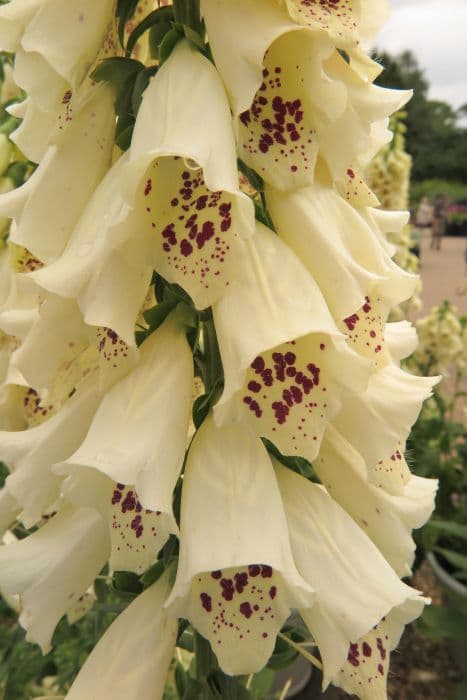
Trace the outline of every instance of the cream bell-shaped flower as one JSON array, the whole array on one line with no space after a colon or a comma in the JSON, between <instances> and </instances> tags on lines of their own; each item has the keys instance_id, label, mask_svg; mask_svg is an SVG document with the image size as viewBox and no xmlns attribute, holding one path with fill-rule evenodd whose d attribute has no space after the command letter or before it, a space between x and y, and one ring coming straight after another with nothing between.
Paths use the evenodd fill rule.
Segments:
<instances>
[{"instance_id":1,"label":"cream bell-shaped flower","mask_svg":"<svg viewBox=\"0 0 467 700\"><path fill-rule=\"evenodd\" d=\"M114 0L103 0L97 4L90 0L68 0L65 4L59 0L11 0L8 4L0 9L0 44L2 49L20 55L24 52L28 54L33 54L27 83L18 83L29 93L31 85L36 85L45 64L50 71L56 74L56 81L60 76L74 89L82 82L99 51L103 42L110 22L113 16Z\"/></svg>"},{"instance_id":2,"label":"cream bell-shaped flower","mask_svg":"<svg viewBox=\"0 0 467 700\"><path fill-rule=\"evenodd\" d=\"M407 622L419 615L425 603L419 592L402 583L367 535L329 495L322 486L312 483L274 461L277 478L286 513L294 561L302 576L316 591L316 601L311 609L300 611L318 646L323 663L323 685L338 681L340 668L345 668L349 653L353 650L355 642L365 636L393 610L405 611ZM381 661L378 644L367 644L361 662L372 657L376 667L368 673L377 672L377 663ZM386 640L380 646L388 651ZM387 663L384 670L387 675Z\"/></svg>"},{"instance_id":3,"label":"cream bell-shaped flower","mask_svg":"<svg viewBox=\"0 0 467 700\"><path fill-rule=\"evenodd\" d=\"M393 135L389 128L388 117L400 109L413 96L410 90L393 90L373 85L358 75L339 53L335 52L325 62L326 73L335 83L344 82L347 92L347 103L345 111L335 120L328 127L320 137L320 155L326 163L338 190L346 200L356 206L370 206L378 204L378 199L371 191L358 173L363 172L369 161L387 143L392 139Z\"/></svg>"},{"instance_id":4,"label":"cream bell-shaped flower","mask_svg":"<svg viewBox=\"0 0 467 700\"><path fill-rule=\"evenodd\" d=\"M27 528L39 522L44 512L59 498L62 478L51 471L52 465L65 459L80 445L86 434L99 402L99 396L94 378L90 377L58 411L41 423L29 429L11 432L0 431L0 458L12 470L6 481L7 487L22 509L21 520ZM35 402L33 410L47 413L47 408Z\"/></svg>"},{"instance_id":5,"label":"cream bell-shaped flower","mask_svg":"<svg viewBox=\"0 0 467 700\"><path fill-rule=\"evenodd\" d=\"M334 500L342 506L345 510L367 534L399 576L409 575L416 548L411 536L412 529L421 527L428 519L433 511L435 494L437 489L437 481L411 475L400 451L386 462L386 468L392 477L378 483L375 477L373 484L369 480L367 467L362 457L355 449L331 424L327 430L318 456L313 465L320 479Z\"/></svg>"},{"instance_id":6,"label":"cream bell-shaped flower","mask_svg":"<svg viewBox=\"0 0 467 700\"><path fill-rule=\"evenodd\" d=\"M374 39L379 30L389 16L389 6L387 0L323 0L284 0L290 15L295 21L308 27L326 32L330 36L337 47L348 50L357 48L363 42Z\"/></svg>"},{"instance_id":7,"label":"cream bell-shaped flower","mask_svg":"<svg viewBox=\"0 0 467 700\"><path fill-rule=\"evenodd\" d=\"M292 608L308 608L313 602L314 592L298 573L291 554L285 515L271 461L261 441L247 428L233 424L217 429L212 418L208 417L196 435L189 452L182 490L180 556L176 581L165 606L170 614L185 618L209 641L222 669L229 675L254 673L264 666L272 653L277 635Z\"/></svg>"},{"instance_id":8,"label":"cream bell-shaped flower","mask_svg":"<svg viewBox=\"0 0 467 700\"><path fill-rule=\"evenodd\" d=\"M40 644L43 654L51 650L51 638L55 627L61 618L80 596L85 593L104 565L109 555L109 543L105 526L99 514L92 509L77 509L64 504L59 513L55 515L37 531L16 543L0 548L0 590L8 594L19 594L21 602L20 624L27 630L26 640Z\"/></svg>"},{"instance_id":9,"label":"cream bell-shaped flower","mask_svg":"<svg viewBox=\"0 0 467 700\"><path fill-rule=\"evenodd\" d=\"M84 321L76 301L66 299L50 294L44 294L37 317L22 340L21 345L12 358L12 364L39 394L42 401L53 403L58 407L80 383L88 375L97 367L99 371L96 383L101 391L105 391L135 366L138 360L138 350L134 347L129 347L111 328L89 326Z\"/></svg>"},{"instance_id":10,"label":"cream bell-shaped flower","mask_svg":"<svg viewBox=\"0 0 467 700\"><path fill-rule=\"evenodd\" d=\"M433 387L439 382L439 377L418 377L403 371L392 363L372 374L366 391L360 395L353 395L345 398L342 409L333 422L336 428L361 454L371 468L380 460L391 456L400 443L405 444L411 428L418 416L424 401L431 396Z\"/></svg>"},{"instance_id":11,"label":"cream bell-shaped flower","mask_svg":"<svg viewBox=\"0 0 467 700\"><path fill-rule=\"evenodd\" d=\"M11 138L32 161L39 162L43 157L47 146L55 140L58 123L62 120L62 128L70 116L74 97L99 53L102 58L116 53L115 41L112 41L114 0L105 0L97 4L89 0L71 0L64 4L59 0L44 0L32 1L14 0L0 9L0 46L5 50L15 53L14 79L18 85L26 91L28 97L19 108L20 114L14 106L15 116L19 116L24 120Z\"/></svg>"},{"instance_id":12,"label":"cream bell-shaped flower","mask_svg":"<svg viewBox=\"0 0 467 700\"><path fill-rule=\"evenodd\" d=\"M0 197L0 214L14 218L17 224L11 234L11 241L25 247L43 262L48 263L59 257L85 206L110 164L115 126L112 92L107 86L98 85L86 92L57 143L49 148L38 168L24 185Z\"/></svg>"},{"instance_id":13,"label":"cream bell-shaped flower","mask_svg":"<svg viewBox=\"0 0 467 700\"><path fill-rule=\"evenodd\" d=\"M168 578L166 573L162 578L139 595L117 618L107 630L86 661L67 694L67 700L90 700L94 698L101 700L126 700L131 697L136 697L140 700L162 700L167 673L172 658L178 631L177 620L167 615L163 608L163 604L169 592Z\"/></svg>"},{"instance_id":14,"label":"cream bell-shaped flower","mask_svg":"<svg viewBox=\"0 0 467 700\"><path fill-rule=\"evenodd\" d=\"M5 533L15 521L21 511L19 504L9 491L7 486L4 486L0 491L0 538L2 538Z\"/></svg>"},{"instance_id":15,"label":"cream bell-shaped flower","mask_svg":"<svg viewBox=\"0 0 467 700\"><path fill-rule=\"evenodd\" d=\"M335 320L339 322L348 317L360 308L365 297L375 293L389 306L393 306L411 296L417 283L417 276L407 273L394 263L365 219L332 188L317 183L313 186L291 193L284 193L271 188L266 189L267 206L279 235L300 258L317 283Z\"/></svg>"},{"instance_id":16,"label":"cream bell-shaped flower","mask_svg":"<svg viewBox=\"0 0 467 700\"><path fill-rule=\"evenodd\" d=\"M372 629L365 635L350 646L346 662L333 683L342 688L348 693L357 695L362 700L387 700L387 681L389 669L389 652L396 648L406 625L415 619L421 614L422 606L430 600L415 597L395 608Z\"/></svg>"},{"instance_id":17,"label":"cream bell-shaped flower","mask_svg":"<svg viewBox=\"0 0 467 700\"><path fill-rule=\"evenodd\" d=\"M369 363L350 349L333 321L318 287L295 255L266 227L258 224L255 238L248 242L250 253L242 273L230 290L212 310L224 369L225 385L224 393L215 408L216 422L245 421L261 436L267 437L285 454L297 454L312 460L318 452L320 441L327 423L340 411L342 396L350 392L363 392L367 385L370 369Z\"/></svg>"},{"instance_id":18,"label":"cream bell-shaped flower","mask_svg":"<svg viewBox=\"0 0 467 700\"><path fill-rule=\"evenodd\" d=\"M161 327L146 339L139 349L139 360L136 368L107 391L99 406L85 439L75 452L63 460L68 464L96 468L118 483L134 485L142 505L149 510L165 512L171 519L171 531L176 533L177 529L172 513L172 495L184 458L192 400L193 368L192 354L185 336L185 329L175 314L171 314Z\"/></svg>"},{"instance_id":19,"label":"cream bell-shaped flower","mask_svg":"<svg viewBox=\"0 0 467 700\"><path fill-rule=\"evenodd\" d=\"M254 215L252 201L239 191L235 146L230 114L222 84L212 64L181 41L145 91L137 119L130 151L113 166L97 191L62 256L55 265L47 266L35 277L39 284L60 295L77 298L86 322L111 327L129 344L134 344L134 330L136 318L147 293L153 268L169 281L179 283L192 297L197 308L209 306L222 295L241 268L244 253L243 240L254 233ZM187 129L187 124L197 125L195 130Z\"/></svg>"},{"instance_id":20,"label":"cream bell-shaped flower","mask_svg":"<svg viewBox=\"0 0 467 700\"><path fill-rule=\"evenodd\" d=\"M172 512L152 511L143 507L133 486L129 486L116 482L97 470L75 465L59 465L54 469L59 473L67 475L62 485L62 492L67 500L80 507L94 507L101 515L108 528L111 546L109 565L113 571L131 571L140 574L147 570L156 560L159 552L166 542L172 532L178 532L173 520Z\"/></svg>"},{"instance_id":21,"label":"cream bell-shaped flower","mask_svg":"<svg viewBox=\"0 0 467 700\"><path fill-rule=\"evenodd\" d=\"M135 321L147 293L152 273L147 241L138 236L138 230L130 228L125 225L129 209L120 195L121 180L128 161L128 154L124 154L108 171L85 209L62 254L57 261L38 270L32 276L39 286L62 297L78 301L85 324L112 328L127 345L135 346ZM118 226L119 221L125 222L123 226Z\"/></svg>"},{"instance_id":22,"label":"cream bell-shaped flower","mask_svg":"<svg viewBox=\"0 0 467 700\"><path fill-rule=\"evenodd\" d=\"M138 225L151 238L155 269L170 282L178 283L190 294L197 308L207 308L220 297L235 275L242 259L241 241L254 234L254 214L251 199L239 191L235 144L229 107L221 80L213 64L183 41L178 45L145 91L133 134L128 172L125 178L126 198L138 216Z\"/></svg>"}]
</instances>

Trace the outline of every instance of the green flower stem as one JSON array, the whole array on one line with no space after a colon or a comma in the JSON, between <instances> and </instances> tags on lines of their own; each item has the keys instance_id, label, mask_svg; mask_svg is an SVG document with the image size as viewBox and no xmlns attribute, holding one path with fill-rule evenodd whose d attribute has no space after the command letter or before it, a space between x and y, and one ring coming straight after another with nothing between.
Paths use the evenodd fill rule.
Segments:
<instances>
[{"instance_id":1,"label":"green flower stem","mask_svg":"<svg viewBox=\"0 0 467 700\"><path fill-rule=\"evenodd\" d=\"M208 641L195 630L194 631L194 650L196 662L196 679L201 682L214 670L219 667L218 666L217 660Z\"/></svg>"},{"instance_id":2,"label":"green flower stem","mask_svg":"<svg viewBox=\"0 0 467 700\"><path fill-rule=\"evenodd\" d=\"M176 21L189 27L198 32L201 23L200 10L200 5L199 0L173 0L173 5L174 17Z\"/></svg>"},{"instance_id":3,"label":"green flower stem","mask_svg":"<svg viewBox=\"0 0 467 700\"><path fill-rule=\"evenodd\" d=\"M223 376L222 360L220 354L214 322L211 310L208 310L203 321L204 360L204 374L203 379L205 386L206 393L210 392Z\"/></svg>"}]
</instances>

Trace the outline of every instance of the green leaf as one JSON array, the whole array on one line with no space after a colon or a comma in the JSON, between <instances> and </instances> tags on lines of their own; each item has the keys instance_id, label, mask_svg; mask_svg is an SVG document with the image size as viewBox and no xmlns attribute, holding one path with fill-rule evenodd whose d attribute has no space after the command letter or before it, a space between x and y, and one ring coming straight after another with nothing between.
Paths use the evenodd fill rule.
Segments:
<instances>
[{"instance_id":1,"label":"green leaf","mask_svg":"<svg viewBox=\"0 0 467 700\"><path fill-rule=\"evenodd\" d=\"M262 438L263 443L270 454L276 458L280 463L297 473L312 481L319 483L319 479L314 471L311 463L307 460L305 458L292 456L284 456L272 442L266 438Z\"/></svg>"},{"instance_id":2,"label":"green leaf","mask_svg":"<svg viewBox=\"0 0 467 700\"><path fill-rule=\"evenodd\" d=\"M211 393L207 394L204 394L198 397L195 401L193 405L192 412L192 416L194 424L196 429L198 429L208 415L211 405Z\"/></svg>"},{"instance_id":3,"label":"green leaf","mask_svg":"<svg viewBox=\"0 0 467 700\"><path fill-rule=\"evenodd\" d=\"M262 177L254 170L250 168L240 159L237 162L238 168L247 178L251 184L256 190L260 192L264 191L264 181Z\"/></svg>"},{"instance_id":4,"label":"green leaf","mask_svg":"<svg viewBox=\"0 0 467 700\"><path fill-rule=\"evenodd\" d=\"M118 147L123 151L126 151L130 147L134 128L134 119L132 123L122 130L116 135L115 142Z\"/></svg>"},{"instance_id":5,"label":"green leaf","mask_svg":"<svg viewBox=\"0 0 467 700\"><path fill-rule=\"evenodd\" d=\"M190 27L186 25L182 25L185 36L188 40L198 48L204 51L205 47L205 42L202 36L196 31Z\"/></svg>"},{"instance_id":6,"label":"green leaf","mask_svg":"<svg viewBox=\"0 0 467 700\"><path fill-rule=\"evenodd\" d=\"M152 28L158 28L160 32L163 31L161 37L170 30L171 24L173 21L173 10L171 6L165 6L157 9L148 14L140 24L134 29L129 38L127 43L126 50L127 54L131 54L139 38L147 31Z\"/></svg>"},{"instance_id":7,"label":"green leaf","mask_svg":"<svg viewBox=\"0 0 467 700\"><path fill-rule=\"evenodd\" d=\"M163 323L169 314L177 305L178 301L174 300L167 301L164 301L160 303L143 313L143 317L150 327L155 330Z\"/></svg>"},{"instance_id":8,"label":"green leaf","mask_svg":"<svg viewBox=\"0 0 467 700\"><path fill-rule=\"evenodd\" d=\"M119 19L118 30L118 34L121 45L124 47L124 34L126 22L132 17L136 9L139 0L118 0L117 2L116 15Z\"/></svg>"},{"instance_id":9,"label":"green leaf","mask_svg":"<svg viewBox=\"0 0 467 700\"><path fill-rule=\"evenodd\" d=\"M425 608L423 615L419 624L421 632L426 636L434 640L449 638L457 640L467 645L467 620L460 610L441 606L429 606Z\"/></svg>"},{"instance_id":10,"label":"green leaf","mask_svg":"<svg viewBox=\"0 0 467 700\"><path fill-rule=\"evenodd\" d=\"M150 79L157 73L157 67L153 66L146 68L138 73L134 83L131 102L133 115L136 117L139 110L144 92L148 86Z\"/></svg>"},{"instance_id":11,"label":"green leaf","mask_svg":"<svg viewBox=\"0 0 467 700\"><path fill-rule=\"evenodd\" d=\"M467 555L460 554L444 548L439 547L435 547L435 551L439 552L448 562L457 568L463 570L467 571Z\"/></svg>"},{"instance_id":12,"label":"green leaf","mask_svg":"<svg viewBox=\"0 0 467 700\"><path fill-rule=\"evenodd\" d=\"M467 525L451 521L433 520L427 524L427 527L439 529L449 534L453 535L462 539L467 540Z\"/></svg>"},{"instance_id":13,"label":"green leaf","mask_svg":"<svg viewBox=\"0 0 467 700\"><path fill-rule=\"evenodd\" d=\"M108 585L106 581L102 579L96 579L94 582L94 589L97 599L99 603L103 603L107 600L110 590Z\"/></svg>"},{"instance_id":14,"label":"green leaf","mask_svg":"<svg viewBox=\"0 0 467 700\"><path fill-rule=\"evenodd\" d=\"M161 577L165 570L166 566L163 560L159 560L146 571L139 579L145 588L153 584Z\"/></svg>"},{"instance_id":15,"label":"green leaf","mask_svg":"<svg viewBox=\"0 0 467 700\"><path fill-rule=\"evenodd\" d=\"M123 571L116 571L113 575L113 585L115 590L132 594L137 595L142 592L143 586L138 577L135 573Z\"/></svg>"},{"instance_id":16,"label":"green leaf","mask_svg":"<svg viewBox=\"0 0 467 700\"><path fill-rule=\"evenodd\" d=\"M149 31L148 41L149 49L151 57L157 60L159 59L160 46L164 38L173 26L173 21L166 19L164 19L151 27Z\"/></svg>"},{"instance_id":17,"label":"green leaf","mask_svg":"<svg viewBox=\"0 0 467 700\"><path fill-rule=\"evenodd\" d=\"M17 161L11 163L4 173L3 176L11 179L14 183L16 188L23 184L27 171L28 167L28 163Z\"/></svg>"},{"instance_id":18,"label":"green leaf","mask_svg":"<svg viewBox=\"0 0 467 700\"><path fill-rule=\"evenodd\" d=\"M222 671L216 670L209 679L209 685L213 692L219 692L219 697L223 700L251 700L251 696L247 689L234 677L225 675Z\"/></svg>"},{"instance_id":19,"label":"green leaf","mask_svg":"<svg viewBox=\"0 0 467 700\"><path fill-rule=\"evenodd\" d=\"M188 687L189 683L189 677L181 663L177 662L174 671L174 680L179 699L183 697Z\"/></svg>"},{"instance_id":20,"label":"green leaf","mask_svg":"<svg viewBox=\"0 0 467 700\"><path fill-rule=\"evenodd\" d=\"M159 47L159 66L161 66L168 58L172 52L176 45L184 36L183 30L178 27L174 26L170 31L166 33Z\"/></svg>"},{"instance_id":21,"label":"green leaf","mask_svg":"<svg viewBox=\"0 0 467 700\"><path fill-rule=\"evenodd\" d=\"M137 73L145 68L144 64L137 60L126 57L113 57L102 60L90 76L95 82L107 82L116 88L119 92L129 78L135 78Z\"/></svg>"},{"instance_id":22,"label":"green leaf","mask_svg":"<svg viewBox=\"0 0 467 700\"><path fill-rule=\"evenodd\" d=\"M467 678L465 679L464 679L462 683L456 687L453 693L450 697L449 700L465 700L466 697L467 699Z\"/></svg>"}]
</instances>

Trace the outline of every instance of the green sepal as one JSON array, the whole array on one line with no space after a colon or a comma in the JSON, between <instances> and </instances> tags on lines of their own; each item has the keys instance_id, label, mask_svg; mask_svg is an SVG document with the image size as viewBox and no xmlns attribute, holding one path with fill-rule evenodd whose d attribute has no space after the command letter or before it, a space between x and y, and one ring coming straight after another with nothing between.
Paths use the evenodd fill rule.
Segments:
<instances>
[{"instance_id":1,"label":"green sepal","mask_svg":"<svg viewBox=\"0 0 467 700\"><path fill-rule=\"evenodd\" d=\"M147 311L143 313L144 320L147 322L151 329L153 331L160 327L171 311L175 308L179 301L171 299L172 300L163 301L158 304Z\"/></svg>"},{"instance_id":2,"label":"green sepal","mask_svg":"<svg viewBox=\"0 0 467 700\"><path fill-rule=\"evenodd\" d=\"M125 91L127 81L132 78L135 79L138 72L144 70L145 66L138 60L126 57L113 57L102 60L89 77L96 82L105 82L110 83L115 90L118 97L121 92Z\"/></svg>"},{"instance_id":3,"label":"green sepal","mask_svg":"<svg viewBox=\"0 0 467 700\"><path fill-rule=\"evenodd\" d=\"M174 25L164 36L159 46L159 67L168 59L176 45L179 41L185 37L182 25Z\"/></svg>"},{"instance_id":4,"label":"green sepal","mask_svg":"<svg viewBox=\"0 0 467 700\"><path fill-rule=\"evenodd\" d=\"M173 10L171 6L164 6L166 7L161 7L149 13L133 31L127 41L126 50L127 55L131 54L139 38L147 31L154 27L165 27L164 35L169 30L173 21Z\"/></svg>"},{"instance_id":5,"label":"green sepal","mask_svg":"<svg viewBox=\"0 0 467 700\"><path fill-rule=\"evenodd\" d=\"M116 16L119 20L118 27L118 34L121 45L124 49L124 36L125 26L127 22L133 15L136 9L139 0L117 0Z\"/></svg>"},{"instance_id":6,"label":"green sepal","mask_svg":"<svg viewBox=\"0 0 467 700\"><path fill-rule=\"evenodd\" d=\"M158 560L155 564L150 567L139 579L145 588L155 583L161 577L164 572L166 568L165 564L163 560Z\"/></svg>"},{"instance_id":7,"label":"green sepal","mask_svg":"<svg viewBox=\"0 0 467 700\"><path fill-rule=\"evenodd\" d=\"M246 176L252 186L259 192L264 192L264 180L256 171L252 169L248 166L240 159L238 159L237 163L239 171Z\"/></svg>"},{"instance_id":8,"label":"green sepal","mask_svg":"<svg viewBox=\"0 0 467 700\"><path fill-rule=\"evenodd\" d=\"M134 84L131 102L133 115L136 116L140 107L144 91L145 91L148 86L150 79L157 73L157 66L149 66L137 74Z\"/></svg>"},{"instance_id":9,"label":"green sepal","mask_svg":"<svg viewBox=\"0 0 467 700\"><path fill-rule=\"evenodd\" d=\"M124 571L116 571L113 575L112 584L114 589L120 593L125 593L133 595L137 595L141 593L143 589L143 585L136 573Z\"/></svg>"},{"instance_id":10,"label":"green sepal","mask_svg":"<svg viewBox=\"0 0 467 700\"><path fill-rule=\"evenodd\" d=\"M25 162L16 161L11 163L3 174L3 177L11 179L16 187L21 186L24 182L27 172L29 163Z\"/></svg>"},{"instance_id":11,"label":"green sepal","mask_svg":"<svg viewBox=\"0 0 467 700\"><path fill-rule=\"evenodd\" d=\"M282 464L298 474L316 483L320 483L311 463L303 457L288 456L284 456L272 442L266 438L262 438L263 443L270 454L274 457Z\"/></svg>"}]
</instances>

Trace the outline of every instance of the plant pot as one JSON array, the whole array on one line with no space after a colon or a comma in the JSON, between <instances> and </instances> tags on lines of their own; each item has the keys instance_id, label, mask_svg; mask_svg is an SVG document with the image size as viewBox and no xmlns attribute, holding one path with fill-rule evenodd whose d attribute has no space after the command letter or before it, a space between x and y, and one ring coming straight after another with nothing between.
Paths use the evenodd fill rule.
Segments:
<instances>
[{"instance_id":1,"label":"plant pot","mask_svg":"<svg viewBox=\"0 0 467 700\"><path fill-rule=\"evenodd\" d=\"M439 584L442 590L442 598L445 606L454 610L461 610L461 605L459 599L461 597L467 600L467 586L457 580L446 571L433 552L429 552L426 557ZM455 640L448 639L447 642L449 649L455 661L461 668L465 668L467 664L467 656L465 648L461 643Z\"/></svg>"},{"instance_id":2,"label":"plant pot","mask_svg":"<svg viewBox=\"0 0 467 700\"><path fill-rule=\"evenodd\" d=\"M298 656L296 660L289 666L277 672L274 682L272 690L276 694L282 690L289 679L291 679L292 683L285 697L292 698L298 695L309 683L312 675L313 667L303 656Z\"/></svg>"}]
</instances>

